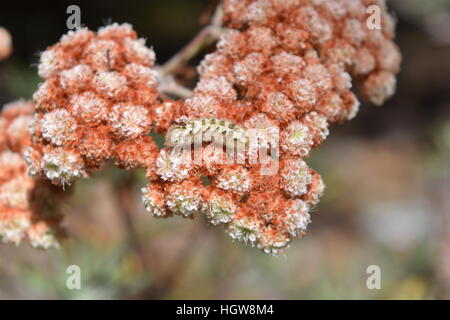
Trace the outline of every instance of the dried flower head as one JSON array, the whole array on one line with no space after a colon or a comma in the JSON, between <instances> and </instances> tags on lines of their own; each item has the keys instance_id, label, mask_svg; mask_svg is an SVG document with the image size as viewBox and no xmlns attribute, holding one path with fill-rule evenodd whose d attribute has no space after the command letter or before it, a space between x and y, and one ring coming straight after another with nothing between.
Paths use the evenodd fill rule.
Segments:
<instances>
[{"instance_id":1,"label":"dried flower head","mask_svg":"<svg viewBox=\"0 0 450 320\"><path fill-rule=\"evenodd\" d=\"M70 32L62 37L58 43L50 47L41 54L38 72L44 81L34 94L36 116L34 121L33 144L27 152L31 174L43 175L57 185L69 184L77 178L84 177L110 159L115 159L121 167L132 168L144 165L146 161L144 157L149 154L149 148L144 148L141 155L125 147L127 142L136 147L142 144L143 139L150 131L158 115L154 107L159 103L157 99L157 75L153 68L155 57L153 50L145 46L145 40L137 38L136 33L129 24L113 24L99 29L97 33L84 29Z\"/></svg>"},{"instance_id":2,"label":"dried flower head","mask_svg":"<svg viewBox=\"0 0 450 320\"><path fill-rule=\"evenodd\" d=\"M33 139L25 154L30 173L45 177L55 184L64 185L84 176L112 158L119 167L130 169L144 166L150 183L142 189L144 206L155 217L166 217L174 214L189 218L202 214L214 225L224 225L226 231L234 240L244 242L271 254L278 254L288 247L292 237L304 235L311 220L310 209L317 204L324 190L324 184L319 174L308 166L305 160L312 150L324 142L329 134L330 125L352 119L359 110L359 102L352 90L354 82L364 97L379 106L394 93L401 57L394 41L394 23L383 0L223 0L223 24L227 28L221 37L214 52L206 56L198 67L199 79L191 97L185 100L158 100L158 73L153 69L155 55L127 24L113 24L100 29L96 33L83 29L67 33L59 42L42 53L38 70L39 75L45 79L34 94L36 114L31 128ZM382 30L372 30L367 27L366 5L378 4L382 10ZM151 129L165 134L165 147L160 151L148 134ZM3 198L15 205L24 205L22 193ZM14 190L20 183L13 179L4 186L5 190ZM0 134L0 145L16 148ZM7 131L11 124L2 119L0 129ZM13 128L22 128L24 119L17 118ZM1 168L8 174L19 169L14 166ZM20 228L25 228L22 217L14 223ZM10 151L5 158L18 156ZM18 135L16 143L22 141Z\"/></svg>"},{"instance_id":3,"label":"dried flower head","mask_svg":"<svg viewBox=\"0 0 450 320\"><path fill-rule=\"evenodd\" d=\"M376 105L381 104L394 93L397 74L401 58L397 47L393 42L393 23L382 1L356 0L300 0L278 1L256 0L223 0L224 24L229 28L220 38L216 51L206 56L198 68L200 79L191 98L186 100L182 118L173 124L166 134L166 146L156 161L158 170L144 193L144 202L152 203L150 211L163 212L180 212L191 217L193 212L202 212L214 224L225 224L227 232L233 239L253 245L268 253L277 254L288 246L292 237L305 234L310 218L310 209L317 204L325 187L318 173L308 167L304 159L328 137L330 124L352 119L359 109L359 101L351 90L353 80L359 87L363 95ZM366 24L366 5L379 4L382 10L382 30L369 30ZM211 151L218 158L227 154L228 147L239 142L244 146L241 154L234 155L234 162L210 161ZM270 175L261 173L267 163L250 161L254 155L260 155L261 148L268 152L269 162L279 169ZM195 151L184 153L190 156L200 156L201 161L186 162L176 148L190 146ZM231 144L222 137L231 134L240 136ZM157 194L149 201L148 190L157 190ZM206 176L210 182L207 186L198 176ZM260 142L252 149L251 137ZM183 184L191 189L179 190ZM217 141L223 142L218 148Z\"/></svg>"},{"instance_id":4,"label":"dried flower head","mask_svg":"<svg viewBox=\"0 0 450 320\"><path fill-rule=\"evenodd\" d=\"M4 106L0 116L0 135L2 139L0 143L0 241L18 245L24 240L29 242L32 246L45 249L58 246L57 238L62 234L59 225L62 217L59 212L57 202L55 202L55 190L45 182L34 180L28 176L26 163L23 158L25 149L30 143L30 136L28 128L33 119L33 106L32 102L18 101Z\"/></svg>"}]
</instances>

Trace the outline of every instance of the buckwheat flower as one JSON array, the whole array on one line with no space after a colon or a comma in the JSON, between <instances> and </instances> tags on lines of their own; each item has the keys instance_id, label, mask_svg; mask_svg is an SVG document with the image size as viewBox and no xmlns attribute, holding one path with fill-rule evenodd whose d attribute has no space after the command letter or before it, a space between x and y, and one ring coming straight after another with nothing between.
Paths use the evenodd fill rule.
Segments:
<instances>
[{"instance_id":1,"label":"buckwheat flower","mask_svg":"<svg viewBox=\"0 0 450 320\"><path fill-rule=\"evenodd\" d=\"M270 58L273 64L273 68L275 72L282 75L286 75L294 73L300 74L305 66L305 62L303 58L297 55L292 54L285 51L282 52L275 55Z\"/></svg>"},{"instance_id":2,"label":"buckwheat flower","mask_svg":"<svg viewBox=\"0 0 450 320\"><path fill-rule=\"evenodd\" d=\"M260 225L258 221L254 218L247 216L249 217L243 217L239 218L237 217L227 226L226 231L229 236L234 240L242 242L246 244L250 244L253 246L255 245L260 235L261 231Z\"/></svg>"},{"instance_id":3,"label":"buckwheat flower","mask_svg":"<svg viewBox=\"0 0 450 320\"><path fill-rule=\"evenodd\" d=\"M92 130L86 130L79 136L79 140L77 142L78 150L84 161L84 165L91 168L95 168L99 167L106 161L112 157L112 150L113 142L111 138L108 133L108 129L103 126L99 126Z\"/></svg>"},{"instance_id":4,"label":"buckwheat flower","mask_svg":"<svg viewBox=\"0 0 450 320\"><path fill-rule=\"evenodd\" d=\"M327 20L322 18L318 12L311 6L301 7L298 11L294 13L295 22L301 25L311 34L313 38L316 42L321 43L328 41L331 37L333 33L331 25L329 24Z\"/></svg>"},{"instance_id":5,"label":"buckwheat flower","mask_svg":"<svg viewBox=\"0 0 450 320\"><path fill-rule=\"evenodd\" d=\"M11 55L12 51L12 39L10 34L5 28L1 27L0 28L0 61L5 59L7 58Z\"/></svg>"},{"instance_id":6,"label":"buckwheat flower","mask_svg":"<svg viewBox=\"0 0 450 320\"><path fill-rule=\"evenodd\" d=\"M60 82L61 86L65 89L75 89L82 88L88 85L90 80L92 77L92 71L88 65L76 65L70 69L62 71L60 74Z\"/></svg>"},{"instance_id":7,"label":"buckwheat flower","mask_svg":"<svg viewBox=\"0 0 450 320\"><path fill-rule=\"evenodd\" d=\"M24 216L19 213L15 212L0 212L0 241L4 243L12 243L18 245L25 239L24 235L26 231L30 226L30 221L26 215Z\"/></svg>"},{"instance_id":8,"label":"buckwheat flower","mask_svg":"<svg viewBox=\"0 0 450 320\"><path fill-rule=\"evenodd\" d=\"M188 177L191 166L190 158L186 159L186 155L183 151L179 151L175 149L162 149L156 160L156 171L160 178L166 181L177 181L186 179Z\"/></svg>"},{"instance_id":9,"label":"buckwheat flower","mask_svg":"<svg viewBox=\"0 0 450 320\"><path fill-rule=\"evenodd\" d=\"M225 193L213 192L205 202L203 211L205 212L206 216L211 224L215 225L228 223L232 221L237 211L237 208L233 200L230 196Z\"/></svg>"},{"instance_id":10,"label":"buckwheat flower","mask_svg":"<svg viewBox=\"0 0 450 320\"><path fill-rule=\"evenodd\" d=\"M41 105L48 102L50 99L54 98L52 91L51 93L50 83L49 81L45 81L39 84L37 89L33 94L33 100L40 103ZM37 107L41 107L38 104Z\"/></svg>"},{"instance_id":11,"label":"buckwheat flower","mask_svg":"<svg viewBox=\"0 0 450 320\"><path fill-rule=\"evenodd\" d=\"M312 179L309 167L307 165L304 161L300 159L294 160L287 160L285 164L280 173L283 181L282 187L287 193L291 197L295 197L300 196L307 193L308 189L308 185L310 184Z\"/></svg>"},{"instance_id":12,"label":"buckwheat flower","mask_svg":"<svg viewBox=\"0 0 450 320\"><path fill-rule=\"evenodd\" d=\"M401 60L401 55L397 46L393 43L389 42L379 48L378 63L381 69L387 71L394 73L398 73Z\"/></svg>"},{"instance_id":13,"label":"buckwheat flower","mask_svg":"<svg viewBox=\"0 0 450 320\"><path fill-rule=\"evenodd\" d=\"M29 127L33 119L28 115L19 115L10 122L4 134L9 142L9 147L13 150L22 150L25 145L29 145L30 141L30 137L28 133Z\"/></svg>"},{"instance_id":14,"label":"buckwheat flower","mask_svg":"<svg viewBox=\"0 0 450 320\"><path fill-rule=\"evenodd\" d=\"M327 62L341 66L345 67L352 66L353 62L356 51L356 49L347 41L343 39L337 39L331 40L327 46L323 47L319 51L320 55L325 58Z\"/></svg>"},{"instance_id":15,"label":"buckwheat flower","mask_svg":"<svg viewBox=\"0 0 450 320\"><path fill-rule=\"evenodd\" d=\"M63 47L68 47L79 48L86 44L87 43L94 37L94 33L86 28L82 28L75 30L71 30L66 34L65 34L61 37L60 42Z\"/></svg>"},{"instance_id":16,"label":"buckwheat flower","mask_svg":"<svg viewBox=\"0 0 450 320\"><path fill-rule=\"evenodd\" d=\"M365 8L364 2L358 1L345 0L344 2L343 0L343 5L346 9L349 14L361 19L365 15L366 11L366 6ZM380 2L377 3L385 10L387 8Z\"/></svg>"},{"instance_id":17,"label":"buckwheat flower","mask_svg":"<svg viewBox=\"0 0 450 320\"><path fill-rule=\"evenodd\" d=\"M30 245L34 248L40 248L46 250L53 248L59 248L60 246L57 236L53 230L49 226L49 225L43 222L38 222L29 227L26 231L27 238L29 239Z\"/></svg>"},{"instance_id":18,"label":"buckwheat flower","mask_svg":"<svg viewBox=\"0 0 450 320\"><path fill-rule=\"evenodd\" d=\"M286 95L281 92L270 92L265 98L265 100L262 106L262 111L264 112L273 118L279 121L287 121L292 118L295 110L295 106L293 102Z\"/></svg>"},{"instance_id":19,"label":"buckwheat flower","mask_svg":"<svg viewBox=\"0 0 450 320\"><path fill-rule=\"evenodd\" d=\"M0 180L6 180L13 176L17 175L21 172L26 168L25 164L21 160L20 153L14 152L10 150L5 146L0 155Z\"/></svg>"},{"instance_id":20,"label":"buckwheat flower","mask_svg":"<svg viewBox=\"0 0 450 320\"><path fill-rule=\"evenodd\" d=\"M164 195L160 188L153 184L150 184L146 187L141 189L143 201L144 205L146 209L152 216L159 217L164 217L168 215L167 210L165 206Z\"/></svg>"},{"instance_id":21,"label":"buckwheat flower","mask_svg":"<svg viewBox=\"0 0 450 320\"><path fill-rule=\"evenodd\" d=\"M47 50L42 53L40 57L40 61L38 67L38 74L43 78L47 78L53 75L57 72L64 68L68 63L67 59L69 58L64 55L64 51L58 48L53 48Z\"/></svg>"},{"instance_id":22,"label":"buckwheat flower","mask_svg":"<svg viewBox=\"0 0 450 320\"><path fill-rule=\"evenodd\" d=\"M363 93L368 97L373 104L378 105L382 105L386 100L389 97L395 92L396 86L396 81L395 77L390 73L385 71L381 71L370 75L364 83L363 89Z\"/></svg>"},{"instance_id":23,"label":"buckwheat flower","mask_svg":"<svg viewBox=\"0 0 450 320\"><path fill-rule=\"evenodd\" d=\"M86 123L98 124L103 121L107 120L109 112L108 105L107 101L98 96L93 92L87 91L82 94L78 95L74 95L70 101L74 116L78 118L82 121Z\"/></svg>"},{"instance_id":24,"label":"buckwheat flower","mask_svg":"<svg viewBox=\"0 0 450 320\"><path fill-rule=\"evenodd\" d=\"M24 159L28 153L24 151L29 145L31 141L29 132L27 128L32 121L33 103L21 100L5 105L0 113L0 134L6 143L0 143L0 241L18 245L23 241L27 241L34 247L46 249L57 246L57 230L62 217L58 209L58 204L55 200L58 196L43 182L30 178L27 173L27 165ZM39 231L46 229L46 234L54 234L53 240L44 241L44 234ZM44 189L47 196L40 196L44 193ZM35 159L38 163L41 159Z\"/></svg>"},{"instance_id":25,"label":"buckwheat flower","mask_svg":"<svg viewBox=\"0 0 450 320\"><path fill-rule=\"evenodd\" d=\"M164 122L165 146L156 160L155 169L147 169L151 184L155 185L160 199L164 193L165 207L171 206L170 212L188 216L201 211L214 224L225 224L227 232L233 239L251 244L270 254L279 254L288 246L293 237L304 235L311 220L310 208L317 204L324 190L324 184L319 174L307 165L304 159L328 137L330 125L354 118L360 105L352 89L353 85L358 86L364 97L376 104L384 102L393 92L401 58L398 49L392 41L394 24L381 1L383 31L368 30L365 26L367 0L223 0L223 23L227 30L221 37L214 52L207 55L197 68L199 77L193 96L183 101L161 103L154 112L159 119L171 109L178 115ZM227 153L230 146L238 143L244 144L244 153L233 156L234 163L220 162ZM250 161L251 157L267 146L274 147L269 153L269 164ZM146 203L150 211L162 206L150 196ZM181 159L181 152L171 154L177 148L187 150L188 159ZM200 155L201 161L193 163L186 160ZM229 134L236 139L231 142L222 139ZM207 177L211 184L200 181L200 176ZM261 143L255 148L252 137Z\"/></svg>"},{"instance_id":26,"label":"buckwheat flower","mask_svg":"<svg viewBox=\"0 0 450 320\"><path fill-rule=\"evenodd\" d=\"M5 132L7 129L8 125L6 120L4 119L0 119L0 148L5 148L7 145L7 137L5 136Z\"/></svg>"},{"instance_id":27,"label":"buckwheat flower","mask_svg":"<svg viewBox=\"0 0 450 320\"><path fill-rule=\"evenodd\" d=\"M124 74L132 81L138 84L142 84L148 87L152 88L156 88L158 84L157 76L158 76L156 71L148 67L139 64L131 63L126 66L124 70Z\"/></svg>"},{"instance_id":28,"label":"buckwheat flower","mask_svg":"<svg viewBox=\"0 0 450 320\"><path fill-rule=\"evenodd\" d=\"M376 62L374 57L370 50L366 48L362 48L362 49L357 51L354 56L353 66L353 70L356 75L363 75L367 74L371 72L375 69L376 65Z\"/></svg>"},{"instance_id":29,"label":"buckwheat flower","mask_svg":"<svg viewBox=\"0 0 450 320\"><path fill-rule=\"evenodd\" d=\"M46 177L50 180L58 182L62 185L69 184L74 180L86 176L86 172L84 167L83 162L79 156L75 153L68 150L60 149L53 149L43 154L41 166Z\"/></svg>"},{"instance_id":30,"label":"buckwheat flower","mask_svg":"<svg viewBox=\"0 0 450 320\"><path fill-rule=\"evenodd\" d=\"M28 179L24 179L21 175L17 177L13 177L8 181L0 185L0 202L3 206L12 207L23 209L27 209L30 204L28 200L28 195L27 191L33 186L33 181Z\"/></svg>"},{"instance_id":31,"label":"buckwheat flower","mask_svg":"<svg viewBox=\"0 0 450 320\"><path fill-rule=\"evenodd\" d=\"M332 78L334 89L340 92L341 92L349 90L352 88L352 79L349 73L345 71L344 67L342 65L336 64L332 64L328 66L329 73Z\"/></svg>"},{"instance_id":32,"label":"buckwheat flower","mask_svg":"<svg viewBox=\"0 0 450 320\"><path fill-rule=\"evenodd\" d=\"M185 108L185 104L178 101L172 101L166 100L159 104L154 108L154 112L153 114L154 118L155 130L157 132L166 132L171 125L173 120L180 118L182 110Z\"/></svg>"},{"instance_id":33,"label":"buckwheat flower","mask_svg":"<svg viewBox=\"0 0 450 320\"><path fill-rule=\"evenodd\" d=\"M359 45L364 39L366 35L365 31L365 27L364 25L360 20L356 19L349 19L344 22L346 23L345 24L343 30L343 34L349 42L355 45Z\"/></svg>"},{"instance_id":34,"label":"buckwheat flower","mask_svg":"<svg viewBox=\"0 0 450 320\"><path fill-rule=\"evenodd\" d=\"M329 73L327 69L324 65L320 64L310 64L304 68L303 75L313 83L315 87L320 89L323 90L330 90L332 87L332 80Z\"/></svg>"},{"instance_id":35,"label":"buckwheat flower","mask_svg":"<svg viewBox=\"0 0 450 320\"><path fill-rule=\"evenodd\" d=\"M329 126L328 121L326 117L314 111L309 113L304 117L302 121L309 127L314 136L313 140L316 145L320 144L326 139L329 134Z\"/></svg>"},{"instance_id":36,"label":"buckwheat flower","mask_svg":"<svg viewBox=\"0 0 450 320\"><path fill-rule=\"evenodd\" d=\"M125 38L125 52L131 60L136 60L141 61L143 65L151 67L153 66L155 59L155 53L152 48L148 48L145 44L145 39L135 39Z\"/></svg>"},{"instance_id":37,"label":"buckwheat flower","mask_svg":"<svg viewBox=\"0 0 450 320\"><path fill-rule=\"evenodd\" d=\"M193 117L198 118L207 118L218 117L218 111L217 109L220 102L219 98L213 96L201 94L198 94L190 98L185 101L186 113Z\"/></svg>"},{"instance_id":38,"label":"buckwheat flower","mask_svg":"<svg viewBox=\"0 0 450 320\"><path fill-rule=\"evenodd\" d=\"M308 192L304 197L305 201L309 204L312 205L316 205L319 201L321 196L322 196L325 189L325 185L321 177L318 173L313 170L311 170L311 182L309 186L307 187L309 188Z\"/></svg>"},{"instance_id":39,"label":"buckwheat flower","mask_svg":"<svg viewBox=\"0 0 450 320\"><path fill-rule=\"evenodd\" d=\"M341 98L342 99L347 110L346 119L346 120L350 120L354 118L357 114L359 110L360 106L360 103L356 96L351 92L347 92L342 95Z\"/></svg>"},{"instance_id":40,"label":"buckwheat flower","mask_svg":"<svg viewBox=\"0 0 450 320\"><path fill-rule=\"evenodd\" d=\"M248 192L251 188L252 182L248 173L246 169L241 167L234 168L225 168L217 177L216 184L218 188L225 190L229 190L240 194Z\"/></svg>"},{"instance_id":41,"label":"buckwheat flower","mask_svg":"<svg viewBox=\"0 0 450 320\"><path fill-rule=\"evenodd\" d=\"M226 52L227 55L232 56L237 58L242 54L242 50L246 45L245 37L242 33L236 30L230 29L225 29L221 35L216 45L216 47L222 51L222 52ZM215 56L210 54L209 57L213 57Z\"/></svg>"},{"instance_id":42,"label":"buckwheat flower","mask_svg":"<svg viewBox=\"0 0 450 320\"><path fill-rule=\"evenodd\" d=\"M40 173L42 169L41 164L42 153L35 149L31 147L27 147L24 151L24 155L23 159L24 159L28 168L28 172L31 176L35 176L39 174Z\"/></svg>"},{"instance_id":43,"label":"buckwheat flower","mask_svg":"<svg viewBox=\"0 0 450 320\"><path fill-rule=\"evenodd\" d=\"M234 75L239 83L247 83L255 79L259 75L263 72L264 56L261 54L256 52L250 54L240 61L235 63L233 67L233 71Z\"/></svg>"},{"instance_id":44,"label":"buckwheat flower","mask_svg":"<svg viewBox=\"0 0 450 320\"><path fill-rule=\"evenodd\" d=\"M310 151L313 144L313 136L308 126L299 121L292 121L283 133L282 138L282 142L281 146L284 151L292 155L298 155L304 157L308 155Z\"/></svg>"},{"instance_id":45,"label":"buckwheat flower","mask_svg":"<svg viewBox=\"0 0 450 320\"><path fill-rule=\"evenodd\" d=\"M2 118L8 121L12 121L16 120L17 117L22 116L30 116L32 112L34 104L33 106L33 102L21 99L16 101L5 104L1 110L2 114Z\"/></svg>"},{"instance_id":46,"label":"buckwheat flower","mask_svg":"<svg viewBox=\"0 0 450 320\"><path fill-rule=\"evenodd\" d=\"M307 227L311 221L310 217L309 208L308 204L304 200L296 199L298 200L293 200L291 205L286 208L286 216L284 220L286 227L287 231L293 236L298 236L304 233L307 229Z\"/></svg>"},{"instance_id":47,"label":"buckwheat flower","mask_svg":"<svg viewBox=\"0 0 450 320\"><path fill-rule=\"evenodd\" d=\"M158 99L156 71L152 69L155 58L153 50L145 46L145 41L138 38L136 33L129 24L114 24L100 28L97 33L84 29L73 31L62 37L60 41L46 50L41 56L38 73L45 79L34 94L36 118L32 126L32 144L27 154L31 173L51 180L55 184L65 184L79 177L85 177L108 161L113 159L122 167L130 169L151 163L142 159L150 149L157 152L154 148L142 148L142 155L137 156L135 151L126 153L124 143L135 139L139 141L151 131L152 125L156 126L155 131L164 131L167 126L164 121L172 121L171 116L164 120L154 118L158 115L153 108L161 103ZM68 171L59 166L67 161ZM62 155L67 159L63 161L60 159ZM160 128L159 124L164 124L165 128Z\"/></svg>"},{"instance_id":48,"label":"buckwheat flower","mask_svg":"<svg viewBox=\"0 0 450 320\"><path fill-rule=\"evenodd\" d=\"M282 252L288 247L291 240L286 234L280 233L269 228L260 233L257 246L261 251L262 249L264 253L269 254L276 256Z\"/></svg>"},{"instance_id":49,"label":"buckwheat flower","mask_svg":"<svg viewBox=\"0 0 450 320\"><path fill-rule=\"evenodd\" d=\"M292 99L301 106L306 109L312 108L316 103L318 98L316 90L314 83L310 80L306 78L297 79L290 83L288 85L289 92Z\"/></svg>"},{"instance_id":50,"label":"buckwheat flower","mask_svg":"<svg viewBox=\"0 0 450 320\"><path fill-rule=\"evenodd\" d=\"M112 23L112 24L99 28L98 33L97 33L99 38L104 38L108 39L113 38L118 38L120 39L128 37L135 37L135 33L131 25L127 23L117 24L119 23Z\"/></svg>"},{"instance_id":51,"label":"buckwheat flower","mask_svg":"<svg viewBox=\"0 0 450 320\"><path fill-rule=\"evenodd\" d=\"M322 7L331 14L332 14L337 18L341 18L345 16L348 12L347 4L347 0L332 1L320 0L313 0L312 4L324 6Z\"/></svg>"},{"instance_id":52,"label":"buckwheat flower","mask_svg":"<svg viewBox=\"0 0 450 320\"><path fill-rule=\"evenodd\" d=\"M143 106L121 105L114 105L109 116L109 120L112 126L119 134L125 138L135 138L142 135L150 130L150 125L148 112Z\"/></svg>"},{"instance_id":53,"label":"buckwheat flower","mask_svg":"<svg viewBox=\"0 0 450 320\"><path fill-rule=\"evenodd\" d=\"M230 64L230 59L226 56L218 52L213 52L215 53L207 54L197 68L198 74L201 76L209 77L218 76L223 76L229 80L234 78L231 71L226 67Z\"/></svg>"},{"instance_id":54,"label":"buckwheat flower","mask_svg":"<svg viewBox=\"0 0 450 320\"><path fill-rule=\"evenodd\" d=\"M242 26L245 20L244 21L244 16L248 7L251 2L251 1L229 0L230 1L223 2L224 11L224 15L225 14L229 15L228 20L230 24L233 23L234 27L237 27Z\"/></svg>"},{"instance_id":55,"label":"buckwheat flower","mask_svg":"<svg viewBox=\"0 0 450 320\"><path fill-rule=\"evenodd\" d=\"M89 54L86 60L90 65L99 70L104 70L105 72L112 69L116 67L120 59L120 50L116 42L112 40L96 39L91 40L86 50Z\"/></svg>"},{"instance_id":56,"label":"buckwheat flower","mask_svg":"<svg viewBox=\"0 0 450 320\"><path fill-rule=\"evenodd\" d=\"M168 188L168 192L165 197L165 204L170 211L174 214L180 215L184 217L191 217L196 214L200 212L203 206L203 200L200 193L200 189L194 184L189 181L182 182L184 183L170 185Z\"/></svg>"},{"instance_id":57,"label":"buckwheat flower","mask_svg":"<svg viewBox=\"0 0 450 320\"><path fill-rule=\"evenodd\" d=\"M101 71L95 75L93 80L94 84L99 92L100 93L109 96L113 97L117 96L122 93L126 90L126 78L118 73L116 72Z\"/></svg>"},{"instance_id":58,"label":"buckwheat flower","mask_svg":"<svg viewBox=\"0 0 450 320\"><path fill-rule=\"evenodd\" d=\"M71 116L69 112L65 109L57 109L53 111L44 115L42 119L40 124L43 138L50 142L56 146L60 146L76 139L76 134L75 132L77 128L75 120Z\"/></svg>"},{"instance_id":59,"label":"buckwheat flower","mask_svg":"<svg viewBox=\"0 0 450 320\"><path fill-rule=\"evenodd\" d=\"M128 169L145 168L147 171L147 177L156 177L156 159L158 156L159 151L157 145L150 136L145 136L140 138L129 141L125 141L117 145L113 151L114 156L116 161L116 165L122 168Z\"/></svg>"},{"instance_id":60,"label":"buckwheat flower","mask_svg":"<svg viewBox=\"0 0 450 320\"><path fill-rule=\"evenodd\" d=\"M245 14L244 15L244 20L250 22L250 21L256 23L261 22L268 18L269 11L270 9L269 2L265 0L261 1L260 1L252 3L247 9Z\"/></svg>"},{"instance_id":61,"label":"buckwheat flower","mask_svg":"<svg viewBox=\"0 0 450 320\"><path fill-rule=\"evenodd\" d=\"M248 41L247 45L250 50L255 51L261 51L270 50L275 47L277 44L275 36L273 32L270 28L262 27L252 27L245 31Z\"/></svg>"},{"instance_id":62,"label":"buckwheat flower","mask_svg":"<svg viewBox=\"0 0 450 320\"><path fill-rule=\"evenodd\" d=\"M237 94L231 83L224 77L219 77L217 78L208 78L200 80L195 89L195 93L199 93L211 96L215 96L223 100L227 100L231 101L236 100Z\"/></svg>"},{"instance_id":63,"label":"buckwheat flower","mask_svg":"<svg viewBox=\"0 0 450 320\"><path fill-rule=\"evenodd\" d=\"M233 161L240 158L240 163L244 163L245 156L245 152L244 148L241 149L235 148L230 152L227 148L231 149L231 144L226 148L219 144L211 143L204 147L194 149L193 156L194 161L194 165L197 170L199 169L207 176L213 177L218 174L223 164L226 163L227 156L234 152L234 156Z\"/></svg>"},{"instance_id":64,"label":"buckwheat flower","mask_svg":"<svg viewBox=\"0 0 450 320\"><path fill-rule=\"evenodd\" d=\"M257 160L258 152L264 148L268 152L277 152L279 145L279 128L277 123L264 114L262 113L256 115L245 121L244 125L247 130L247 135L249 136L250 144L248 148L248 151L251 161ZM259 162L260 160L258 156Z\"/></svg>"}]
</instances>

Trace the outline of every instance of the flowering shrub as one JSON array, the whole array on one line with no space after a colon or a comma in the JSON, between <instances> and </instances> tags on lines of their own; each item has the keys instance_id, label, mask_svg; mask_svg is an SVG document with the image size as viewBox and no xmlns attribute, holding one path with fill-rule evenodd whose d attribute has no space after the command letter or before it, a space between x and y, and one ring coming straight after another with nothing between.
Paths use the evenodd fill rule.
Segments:
<instances>
[{"instance_id":1,"label":"flowering shrub","mask_svg":"<svg viewBox=\"0 0 450 320\"><path fill-rule=\"evenodd\" d=\"M32 128L32 141L24 155L30 174L64 187L78 178L86 177L109 160L126 169L145 168L149 182L142 190L144 207L155 217L167 217L173 214L191 218L202 213L213 225L223 224L231 238L257 247L268 253L277 254L289 245L292 238L306 233L311 210L318 202L325 188L320 175L304 162L312 150L328 137L330 125L352 119L358 113L359 101L351 89L354 81L364 97L379 106L394 93L401 58L398 48L393 42L395 24L382 0L224 0L219 8L222 19L216 50L205 57L198 67L199 80L190 96L183 99L170 99L162 92L167 76L162 68L155 66L155 54L136 34L128 24L112 24L94 33L84 28L70 32L41 54L38 73L44 80L33 96L35 113ZM368 29L366 7L375 4L381 8L381 29ZM160 151L148 133L152 130L165 135L165 145Z\"/></svg>"}]
</instances>

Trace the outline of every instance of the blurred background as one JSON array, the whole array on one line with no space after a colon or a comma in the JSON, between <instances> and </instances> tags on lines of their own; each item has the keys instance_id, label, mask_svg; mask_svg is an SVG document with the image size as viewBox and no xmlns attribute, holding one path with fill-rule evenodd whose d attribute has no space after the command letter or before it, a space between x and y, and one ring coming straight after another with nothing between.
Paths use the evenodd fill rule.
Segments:
<instances>
[{"instance_id":1,"label":"blurred background","mask_svg":"<svg viewBox=\"0 0 450 320\"><path fill-rule=\"evenodd\" d=\"M76 182L72 199L63 205L67 217L65 223L70 237L59 250L38 251L26 246L0 245L0 299L32 298L45 299L143 299L147 298L218 299L450 299L450 0L388 0L389 7L398 18L397 39L404 58L396 96L381 108L363 105L359 114L353 121L334 127L328 140L314 152L309 164L320 172L327 186L326 193L313 215L307 237L294 240L285 255L275 258L233 241L219 228L210 226L200 219L193 221L177 217L165 220L155 219L146 214L140 199L139 190L145 183L142 172L130 174L108 169L89 180ZM93 30L110 22L129 22L154 47L160 64L171 57L202 28L210 4L207 0L123 1L42 1L26 2L7 1L0 6L0 24L12 33L15 51L12 57L0 64L0 105L20 97L30 98L39 81L36 72L38 53L57 41L66 30L67 6L74 3L80 6L82 23ZM66 290L66 268L72 264L80 265L82 275L82 290ZM366 287L367 269L371 264L381 267L381 290L370 290ZM134 182L127 186L128 200L118 197L116 187L126 180Z\"/></svg>"}]
</instances>

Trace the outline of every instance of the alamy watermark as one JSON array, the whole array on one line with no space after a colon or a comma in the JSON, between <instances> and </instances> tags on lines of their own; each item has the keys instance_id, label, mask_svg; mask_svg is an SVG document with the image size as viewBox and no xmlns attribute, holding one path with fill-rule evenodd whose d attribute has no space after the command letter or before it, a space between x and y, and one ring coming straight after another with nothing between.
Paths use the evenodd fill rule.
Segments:
<instances>
[{"instance_id":1,"label":"alamy watermark","mask_svg":"<svg viewBox=\"0 0 450 320\"><path fill-rule=\"evenodd\" d=\"M81 290L81 268L77 265L69 265L66 270L66 274L68 274L68 276L66 280L66 288L70 290Z\"/></svg>"},{"instance_id":2,"label":"alamy watermark","mask_svg":"<svg viewBox=\"0 0 450 320\"><path fill-rule=\"evenodd\" d=\"M380 30L382 29L381 22L382 12L381 8L377 5L371 5L367 7L366 12L366 13L370 15L367 19L366 22L367 28L370 30Z\"/></svg>"},{"instance_id":3,"label":"alamy watermark","mask_svg":"<svg viewBox=\"0 0 450 320\"><path fill-rule=\"evenodd\" d=\"M375 289L380 290L381 288L381 268L377 265L371 265L367 267L366 272L369 276L366 281L366 285L369 290L373 290Z\"/></svg>"},{"instance_id":4,"label":"alamy watermark","mask_svg":"<svg viewBox=\"0 0 450 320\"><path fill-rule=\"evenodd\" d=\"M75 5L71 5L67 7L66 12L66 13L71 15L66 19L66 25L69 30L76 30L81 28L81 10L79 6Z\"/></svg>"}]
</instances>

